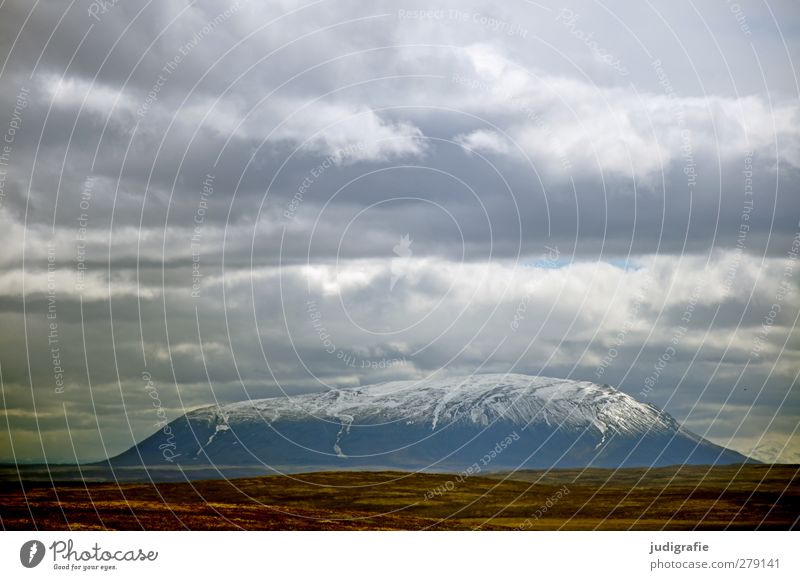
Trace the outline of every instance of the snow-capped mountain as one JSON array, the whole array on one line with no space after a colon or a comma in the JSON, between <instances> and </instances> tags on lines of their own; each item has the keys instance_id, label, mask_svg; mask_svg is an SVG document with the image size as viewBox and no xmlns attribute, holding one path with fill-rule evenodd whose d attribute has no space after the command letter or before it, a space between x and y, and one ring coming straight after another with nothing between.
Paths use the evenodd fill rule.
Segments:
<instances>
[{"instance_id":1,"label":"snow-capped mountain","mask_svg":"<svg viewBox=\"0 0 800 580\"><path fill-rule=\"evenodd\" d=\"M690 463L694 464L737 463L748 461L746 456L716 445L682 428L671 416L607 385L515 374L492 374L421 381L396 381L314 394L264 399L195 409L111 461L112 466L177 464L183 467L263 466L285 472L353 468L427 469L434 471L459 471L478 466L480 471L522 468L652 466Z\"/></svg>"}]
</instances>

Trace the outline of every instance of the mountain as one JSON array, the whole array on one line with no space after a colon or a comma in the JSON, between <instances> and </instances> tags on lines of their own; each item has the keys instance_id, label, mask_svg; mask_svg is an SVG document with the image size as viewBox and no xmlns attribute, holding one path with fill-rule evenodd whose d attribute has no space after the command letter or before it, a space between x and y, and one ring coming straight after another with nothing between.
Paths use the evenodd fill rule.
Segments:
<instances>
[{"instance_id":1,"label":"mountain","mask_svg":"<svg viewBox=\"0 0 800 580\"><path fill-rule=\"evenodd\" d=\"M682 428L670 415L606 385L516 374L491 374L420 381L397 381L314 394L272 398L199 408L186 414L127 451L109 460L111 467L155 466L226 471L234 465L289 472L335 469L390 469L444 471L494 471L520 468L660 466L678 464L725 464L749 462L750 458L714 444Z\"/></svg>"}]
</instances>

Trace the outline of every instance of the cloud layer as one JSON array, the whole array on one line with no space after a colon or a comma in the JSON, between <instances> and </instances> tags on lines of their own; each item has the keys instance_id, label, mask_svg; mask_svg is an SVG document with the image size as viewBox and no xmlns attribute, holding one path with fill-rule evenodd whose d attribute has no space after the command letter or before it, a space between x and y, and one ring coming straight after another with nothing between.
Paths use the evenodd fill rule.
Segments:
<instances>
[{"instance_id":1,"label":"cloud layer","mask_svg":"<svg viewBox=\"0 0 800 580\"><path fill-rule=\"evenodd\" d=\"M240 2L120 2L90 14L91 3L6 3L0 10L3 91L0 97L0 252L0 365L6 422L0 437L0 460L95 459L120 451L152 432L157 419L142 374L155 379L161 403L170 418L198 405L436 374L515 371L606 382L665 408L690 429L742 451L789 460L800 452L798 301L800 125L796 71L798 14L791 3L740 3L744 20L723 6L575 2L569 6L515 2L500 7L482 1L426 3Z\"/></svg>"}]
</instances>

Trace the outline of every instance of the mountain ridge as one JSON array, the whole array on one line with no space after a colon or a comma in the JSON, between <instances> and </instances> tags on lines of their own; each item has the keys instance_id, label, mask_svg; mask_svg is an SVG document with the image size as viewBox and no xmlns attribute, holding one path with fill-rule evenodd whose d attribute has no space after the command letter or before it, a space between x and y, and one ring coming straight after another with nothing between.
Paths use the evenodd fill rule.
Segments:
<instances>
[{"instance_id":1,"label":"mountain ridge","mask_svg":"<svg viewBox=\"0 0 800 580\"><path fill-rule=\"evenodd\" d=\"M488 374L423 380L392 381L319 393L269 398L197 408L170 423L169 453L165 453L165 432L158 432L110 461L111 465L240 465L280 466L281 471L304 471L329 468L358 469L393 466L403 469L464 469L513 433L518 436L492 459L491 469L519 468L656 466L684 463L741 463L754 461L736 452L720 447L683 428L669 414L609 386L582 381L515 374Z\"/></svg>"}]
</instances>

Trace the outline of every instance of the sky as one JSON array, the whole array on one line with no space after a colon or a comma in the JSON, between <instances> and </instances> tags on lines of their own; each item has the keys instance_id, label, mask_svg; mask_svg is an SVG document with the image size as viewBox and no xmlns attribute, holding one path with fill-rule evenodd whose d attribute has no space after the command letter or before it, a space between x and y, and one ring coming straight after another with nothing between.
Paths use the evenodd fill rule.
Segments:
<instances>
[{"instance_id":1,"label":"sky","mask_svg":"<svg viewBox=\"0 0 800 580\"><path fill-rule=\"evenodd\" d=\"M2 390L0 461L84 462L118 454L158 429L161 415L173 418L199 406L404 379L489 372L514 372L607 383L672 414L685 427L718 443L769 461L800 462L800 337L796 327L800 309L800 89L795 62L800 58L800 9L793 0L718 2L524 1L360 2L344 0L11 2L0 5L0 383Z\"/></svg>"}]
</instances>

